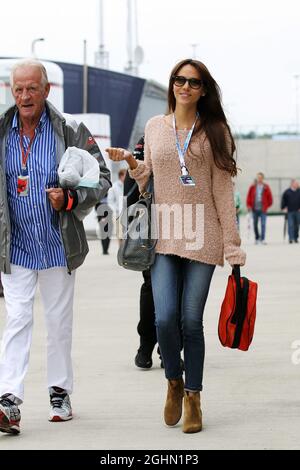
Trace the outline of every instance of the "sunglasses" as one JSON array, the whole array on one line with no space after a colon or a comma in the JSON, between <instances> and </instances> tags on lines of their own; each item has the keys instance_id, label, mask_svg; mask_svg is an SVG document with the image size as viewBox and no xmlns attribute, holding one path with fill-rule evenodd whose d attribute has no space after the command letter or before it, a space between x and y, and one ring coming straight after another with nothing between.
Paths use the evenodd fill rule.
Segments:
<instances>
[{"instance_id":1,"label":"sunglasses","mask_svg":"<svg viewBox=\"0 0 300 470\"><path fill-rule=\"evenodd\" d=\"M180 87L184 86L187 81L189 85L192 89L200 89L202 85L202 80L194 78L191 78L189 79L183 76L172 76L173 83L177 86Z\"/></svg>"}]
</instances>

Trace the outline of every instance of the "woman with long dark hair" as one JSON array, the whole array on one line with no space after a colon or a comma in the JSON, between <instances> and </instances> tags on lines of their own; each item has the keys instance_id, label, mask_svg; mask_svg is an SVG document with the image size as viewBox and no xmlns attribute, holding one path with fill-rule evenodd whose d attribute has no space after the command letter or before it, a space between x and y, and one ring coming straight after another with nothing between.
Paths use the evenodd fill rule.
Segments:
<instances>
[{"instance_id":1,"label":"woman with long dark hair","mask_svg":"<svg viewBox=\"0 0 300 470\"><path fill-rule=\"evenodd\" d=\"M145 188L151 172L154 178L154 189L157 218L159 223L155 262L151 271L158 341L165 367L165 374L168 381L168 390L164 412L165 424L172 426L179 422L182 412L182 402L184 396L184 414L183 431L187 433L199 432L202 428L202 414L200 406L200 393L202 387L204 355L203 313L215 265L224 265L224 256L231 265L244 265L246 255L240 248L240 240L235 221L235 209L231 177L237 174L236 160L232 157L236 148L222 107L219 87L204 64L196 60L187 59L178 63L171 72L168 93L169 114L154 117L148 121L145 131L145 162L137 162L129 151L116 148L107 149L111 159L115 161L126 159L131 169L130 173L137 181L141 190ZM185 381L180 360L181 336L183 341L185 372Z\"/></svg>"}]
</instances>

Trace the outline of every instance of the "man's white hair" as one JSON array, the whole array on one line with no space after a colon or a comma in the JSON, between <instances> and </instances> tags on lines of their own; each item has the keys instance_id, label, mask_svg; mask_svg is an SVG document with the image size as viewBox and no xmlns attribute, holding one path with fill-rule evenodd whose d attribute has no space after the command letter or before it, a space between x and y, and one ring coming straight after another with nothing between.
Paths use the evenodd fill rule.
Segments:
<instances>
[{"instance_id":1,"label":"man's white hair","mask_svg":"<svg viewBox=\"0 0 300 470\"><path fill-rule=\"evenodd\" d=\"M10 83L11 87L13 87L14 81L14 75L16 71L16 70L28 67L34 67L38 68L41 72L41 81L42 85L46 86L49 83L46 69L42 63L35 59L30 58L28 59L24 59L17 62L13 65L10 76Z\"/></svg>"}]
</instances>

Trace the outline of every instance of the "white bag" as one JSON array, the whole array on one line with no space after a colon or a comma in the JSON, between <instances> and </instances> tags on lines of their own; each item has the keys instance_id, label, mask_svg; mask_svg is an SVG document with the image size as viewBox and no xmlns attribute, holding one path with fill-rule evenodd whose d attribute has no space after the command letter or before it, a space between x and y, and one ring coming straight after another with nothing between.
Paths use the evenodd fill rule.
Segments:
<instances>
[{"instance_id":1,"label":"white bag","mask_svg":"<svg viewBox=\"0 0 300 470\"><path fill-rule=\"evenodd\" d=\"M93 188L97 188L99 184L100 169L99 164L95 157L85 150L80 149L76 147L68 147L63 155L59 165L58 172L60 187L65 188L74 189L82 187Z\"/></svg>"},{"instance_id":2,"label":"white bag","mask_svg":"<svg viewBox=\"0 0 300 470\"><path fill-rule=\"evenodd\" d=\"M90 188L98 188L99 184L100 170L98 161L88 152L82 149L75 147L68 147L63 155L58 168L59 183L62 188L67 189ZM83 210L76 207L73 212L79 220L83 220L93 209L93 207Z\"/></svg>"}]
</instances>

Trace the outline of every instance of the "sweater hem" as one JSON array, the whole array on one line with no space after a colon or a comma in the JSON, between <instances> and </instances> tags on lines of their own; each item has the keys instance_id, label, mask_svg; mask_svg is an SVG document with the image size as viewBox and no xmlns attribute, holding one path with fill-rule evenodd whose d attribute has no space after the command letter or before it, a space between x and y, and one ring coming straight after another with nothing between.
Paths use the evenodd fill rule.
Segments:
<instances>
[{"instance_id":1,"label":"sweater hem","mask_svg":"<svg viewBox=\"0 0 300 470\"><path fill-rule=\"evenodd\" d=\"M219 260L214 259L206 257L200 257L202 258L189 256L170 250L166 250L164 251L160 250L156 250L156 254L167 255L172 256L170 255L177 256L180 258L185 259L192 261L200 262L206 264L223 267L224 265L224 261L222 262Z\"/></svg>"}]
</instances>

